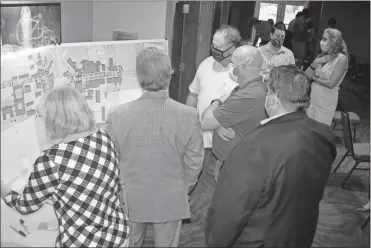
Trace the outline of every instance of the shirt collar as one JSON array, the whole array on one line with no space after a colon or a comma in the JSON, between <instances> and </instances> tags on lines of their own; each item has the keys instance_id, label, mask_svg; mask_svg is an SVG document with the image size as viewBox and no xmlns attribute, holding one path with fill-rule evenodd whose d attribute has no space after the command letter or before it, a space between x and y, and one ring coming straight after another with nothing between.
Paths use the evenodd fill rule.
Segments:
<instances>
[{"instance_id":1,"label":"shirt collar","mask_svg":"<svg viewBox=\"0 0 371 248\"><path fill-rule=\"evenodd\" d=\"M285 112L280 114L279 114L263 120L261 121L261 125L263 125L274 119L276 119L284 115L291 113L292 112Z\"/></svg>"},{"instance_id":2,"label":"shirt collar","mask_svg":"<svg viewBox=\"0 0 371 248\"><path fill-rule=\"evenodd\" d=\"M273 47L272 46L271 42L270 41L267 45L268 50L272 53L276 54L285 53L285 50L283 44L277 52L276 53Z\"/></svg>"},{"instance_id":3,"label":"shirt collar","mask_svg":"<svg viewBox=\"0 0 371 248\"><path fill-rule=\"evenodd\" d=\"M143 93L142 98L167 98L169 97L169 93L168 90L151 91L147 91L143 90Z\"/></svg>"}]
</instances>

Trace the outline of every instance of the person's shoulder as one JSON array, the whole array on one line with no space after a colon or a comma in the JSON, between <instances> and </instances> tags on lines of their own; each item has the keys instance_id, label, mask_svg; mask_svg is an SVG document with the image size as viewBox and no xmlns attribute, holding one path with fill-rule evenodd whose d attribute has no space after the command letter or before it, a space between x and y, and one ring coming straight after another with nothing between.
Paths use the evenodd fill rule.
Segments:
<instances>
[{"instance_id":1,"label":"person's shoulder","mask_svg":"<svg viewBox=\"0 0 371 248\"><path fill-rule=\"evenodd\" d=\"M283 46L281 48L286 54L293 55L294 56L292 51L289 49Z\"/></svg>"},{"instance_id":2,"label":"person's shoulder","mask_svg":"<svg viewBox=\"0 0 371 248\"><path fill-rule=\"evenodd\" d=\"M113 114L112 115L116 114L120 114L128 112L133 110L133 106L137 104L138 99L133 101L132 101L122 104L114 106L109 110L109 113Z\"/></svg>"},{"instance_id":3,"label":"person's shoulder","mask_svg":"<svg viewBox=\"0 0 371 248\"><path fill-rule=\"evenodd\" d=\"M254 96L255 98L259 99L264 98L264 99L266 98L267 90L266 84L262 81L264 80L261 80L259 81L255 83L254 83L253 87L254 91L253 90Z\"/></svg>"},{"instance_id":4,"label":"person's shoulder","mask_svg":"<svg viewBox=\"0 0 371 248\"><path fill-rule=\"evenodd\" d=\"M348 57L344 54L343 53L339 53L338 56L339 60L346 61L348 61Z\"/></svg>"},{"instance_id":5,"label":"person's shoulder","mask_svg":"<svg viewBox=\"0 0 371 248\"><path fill-rule=\"evenodd\" d=\"M182 103L176 101L170 98L170 99L167 100L166 104L173 109L175 110L173 111L177 111L184 115L196 116L198 115L198 111L197 109L186 105Z\"/></svg>"},{"instance_id":6,"label":"person's shoulder","mask_svg":"<svg viewBox=\"0 0 371 248\"><path fill-rule=\"evenodd\" d=\"M306 124L301 126L305 127L306 126L311 128L307 128L308 132L310 132L313 134L309 135L314 138L321 136L321 137L326 139L330 142L332 143L335 142L336 137L334 131L333 133L333 129L328 125L317 121L313 119L308 117L309 118L304 118L302 121Z\"/></svg>"},{"instance_id":7,"label":"person's shoulder","mask_svg":"<svg viewBox=\"0 0 371 248\"><path fill-rule=\"evenodd\" d=\"M246 87L241 89L242 96L243 98L260 99L265 99L267 93L267 89L263 80L258 80L260 81L253 82L249 85ZM237 96L239 95L237 90Z\"/></svg>"},{"instance_id":8,"label":"person's shoulder","mask_svg":"<svg viewBox=\"0 0 371 248\"><path fill-rule=\"evenodd\" d=\"M210 56L208 57L201 62L198 68L200 69L204 69L203 68L212 66L215 60L212 56Z\"/></svg>"}]
</instances>

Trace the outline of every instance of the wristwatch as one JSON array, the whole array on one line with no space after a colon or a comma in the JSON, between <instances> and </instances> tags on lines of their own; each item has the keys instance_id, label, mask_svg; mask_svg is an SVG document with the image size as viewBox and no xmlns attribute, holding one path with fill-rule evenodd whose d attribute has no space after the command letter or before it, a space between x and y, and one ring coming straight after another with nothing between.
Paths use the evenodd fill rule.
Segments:
<instances>
[{"instance_id":1,"label":"wristwatch","mask_svg":"<svg viewBox=\"0 0 371 248\"><path fill-rule=\"evenodd\" d=\"M215 99L211 101L210 105L214 104L212 103L216 101L219 102L219 105L222 105L222 103L219 99Z\"/></svg>"}]
</instances>

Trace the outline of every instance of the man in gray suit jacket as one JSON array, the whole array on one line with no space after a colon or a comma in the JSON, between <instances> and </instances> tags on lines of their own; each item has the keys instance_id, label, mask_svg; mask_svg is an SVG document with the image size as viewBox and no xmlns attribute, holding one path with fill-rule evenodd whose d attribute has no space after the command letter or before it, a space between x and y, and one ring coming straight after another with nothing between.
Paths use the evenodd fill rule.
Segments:
<instances>
[{"instance_id":1,"label":"man in gray suit jacket","mask_svg":"<svg viewBox=\"0 0 371 248\"><path fill-rule=\"evenodd\" d=\"M142 247L144 239L146 228L149 223L153 224L155 236L155 247L178 247L182 219L190 218L190 211L187 193L196 183L202 168L204 153L202 133L197 110L177 102L169 98L168 89L172 73L170 58L162 51L153 47L149 47L138 53L136 64L137 77L144 93L140 99L116 107L107 117L107 129L119 151L121 180L123 180L123 196L131 226L130 247Z\"/></svg>"}]
</instances>

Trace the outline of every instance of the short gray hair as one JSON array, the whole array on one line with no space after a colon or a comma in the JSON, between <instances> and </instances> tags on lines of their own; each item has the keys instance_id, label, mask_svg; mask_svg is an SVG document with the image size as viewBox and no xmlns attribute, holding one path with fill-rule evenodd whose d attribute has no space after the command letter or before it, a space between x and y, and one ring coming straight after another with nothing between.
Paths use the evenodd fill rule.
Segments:
<instances>
[{"instance_id":1,"label":"short gray hair","mask_svg":"<svg viewBox=\"0 0 371 248\"><path fill-rule=\"evenodd\" d=\"M47 93L37 105L38 114L44 118L45 123L45 127L47 134L50 139L63 138L71 134L93 130L96 125L94 118L94 115L87 102L81 94L75 89L66 85L59 86L52 89Z\"/></svg>"},{"instance_id":2,"label":"short gray hair","mask_svg":"<svg viewBox=\"0 0 371 248\"><path fill-rule=\"evenodd\" d=\"M156 91L163 90L167 89L170 83L171 77L173 72L170 59L168 55L163 51L157 48L153 47L149 47L140 51L137 56L136 61L136 71L139 83L144 90L151 91Z\"/></svg>"},{"instance_id":3,"label":"short gray hair","mask_svg":"<svg viewBox=\"0 0 371 248\"><path fill-rule=\"evenodd\" d=\"M298 69L292 65L284 65L277 67L273 68L270 73L270 77L268 85L268 89L277 95L279 100L283 103L287 103L291 105L295 105L298 109L301 108L308 108L310 103L310 98L311 88L309 79L307 75L302 71Z\"/></svg>"},{"instance_id":4,"label":"short gray hair","mask_svg":"<svg viewBox=\"0 0 371 248\"><path fill-rule=\"evenodd\" d=\"M220 33L224 36L225 42L225 44L232 44L238 46L241 44L241 40L242 40L241 36L240 31L233 27L228 25L223 25L218 29L217 29L215 33L221 32Z\"/></svg>"}]
</instances>

